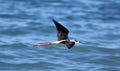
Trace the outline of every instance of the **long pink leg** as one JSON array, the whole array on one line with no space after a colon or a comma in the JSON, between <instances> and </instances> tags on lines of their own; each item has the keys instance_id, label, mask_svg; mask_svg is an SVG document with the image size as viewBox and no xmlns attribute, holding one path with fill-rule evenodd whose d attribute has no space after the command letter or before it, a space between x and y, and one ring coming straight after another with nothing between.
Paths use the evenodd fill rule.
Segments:
<instances>
[{"instance_id":1,"label":"long pink leg","mask_svg":"<svg viewBox=\"0 0 120 71\"><path fill-rule=\"evenodd\" d=\"M50 42L47 42L49 43L38 44L40 43L33 45L36 46L46 46L54 43Z\"/></svg>"}]
</instances>

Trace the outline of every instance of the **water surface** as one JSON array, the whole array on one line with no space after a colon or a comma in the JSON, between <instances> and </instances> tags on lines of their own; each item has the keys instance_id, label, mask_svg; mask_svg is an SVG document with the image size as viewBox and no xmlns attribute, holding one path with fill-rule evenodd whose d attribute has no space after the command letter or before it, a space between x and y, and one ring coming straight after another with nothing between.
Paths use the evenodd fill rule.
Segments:
<instances>
[{"instance_id":1,"label":"water surface","mask_svg":"<svg viewBox=\"0 0 120 71\"><path fill-rule=\"evenodd\" d=\"M103 0L97 1L99 0L0 0L0 54L0 71L33 71L87 71L120 71L120 38L120 1L108 0L107 1ZM55 27L51 19L53 18L58 21L63 25L67 27L70 31L70 39L78 39L82 42L79 44L75 45L72 49L68 50L65 46L59 45L52 45L45 47L38 47L32 46L36 43L40 43L52 41L57 39L56 34L57 32Z\"/></svg>"}]
</instances>

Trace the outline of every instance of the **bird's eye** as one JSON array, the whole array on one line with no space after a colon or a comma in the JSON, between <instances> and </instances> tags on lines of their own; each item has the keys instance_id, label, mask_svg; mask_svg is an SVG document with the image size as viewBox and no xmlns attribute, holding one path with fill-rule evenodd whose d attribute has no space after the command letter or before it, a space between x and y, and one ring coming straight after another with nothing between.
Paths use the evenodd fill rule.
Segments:
<instances>
[{"instance_id":1,"label":"bird's eye","mask_svg":"<svg viewBox=\"0 0 120 71\"><path fill-rule=\"evenodd\" d=\"M75 42L78 42L78 40L75 40Z\"/></svg>"}]
</instances>

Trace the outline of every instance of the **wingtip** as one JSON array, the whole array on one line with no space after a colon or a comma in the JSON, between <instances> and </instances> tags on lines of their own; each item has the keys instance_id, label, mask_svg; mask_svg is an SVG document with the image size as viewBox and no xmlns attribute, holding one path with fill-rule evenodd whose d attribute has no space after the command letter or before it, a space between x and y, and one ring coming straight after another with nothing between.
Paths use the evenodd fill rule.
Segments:
<instances>
[{"instance_id":1,"label":"wingtip","mask_svg":"<svg viewBox=\"0 0 120 71\"><path fill-rule=\"evenodd\" d=\"M54 18L51 18L52 21L55 21Z\"/></svg>"},{"instance_id":2,"label":"wingtip","mask_svg":"<svg viewBox=\"0 0 120 71\"><path fill-rule=\"evenodd\" d=\"M52 17L52 21L55 23L56 22Z\"/></svg>"},{"instance_id":3,"label":"wingtip","mask_svg":"<svg viewBox=\"0 0 120 71\"><path fill-rule=\"evenodd\" d=\"M60 25L56 20L52 19L52 20L56 26L58 23Z\"/></svg>"},{"instance_id":4,"label":"wingtip","mask_svg":"<svg viewBox=\"0 0 120 71\"><path fill-rule=\"evenodd\" d=\"M74 48L72 47L66 47L69 49Z\"/></svg>"}]
</instances>

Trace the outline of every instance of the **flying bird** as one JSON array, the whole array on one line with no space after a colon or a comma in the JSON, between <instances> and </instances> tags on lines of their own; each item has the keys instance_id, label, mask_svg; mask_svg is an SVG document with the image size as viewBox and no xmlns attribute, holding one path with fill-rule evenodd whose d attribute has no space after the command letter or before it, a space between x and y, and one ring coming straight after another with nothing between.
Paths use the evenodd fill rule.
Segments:
<instances>
[{"instance_id":1,"label":"flying bird","mask_svg":"<svg viewBox=\"0 0 120 71\"><path fill-rule=\"evenodd\" d=\"M54 41L46 43L38 44L40 43L34 45L37 46L45 46L53 44L62 44L66 45L68 49L70 49L76 44L74 43L79 43L79 40L70 40L68 36L69 32L69 30L65 27L53 19L53 21L56 27L57 31L57 36L58 40L56 41Z\"/></svg>"}]
</instances>

